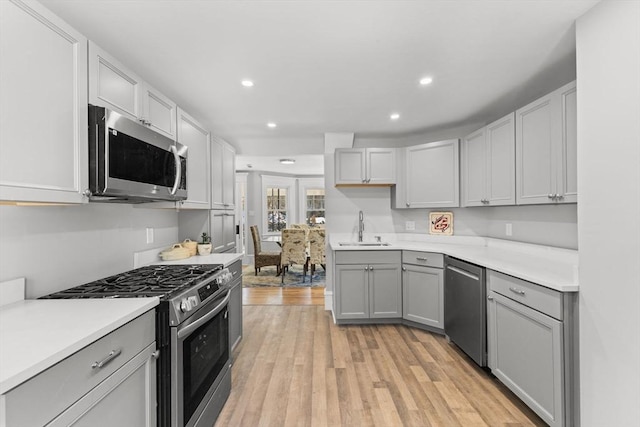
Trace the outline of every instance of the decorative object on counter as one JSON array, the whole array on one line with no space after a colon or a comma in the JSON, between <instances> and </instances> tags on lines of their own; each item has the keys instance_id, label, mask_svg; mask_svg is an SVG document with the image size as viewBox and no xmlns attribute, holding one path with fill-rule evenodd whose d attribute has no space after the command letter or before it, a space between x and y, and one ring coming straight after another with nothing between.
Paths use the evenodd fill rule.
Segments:
<instances>
[{"instance_id":1,"label":"decorative object on counter","mask_svg":"<svg viewBox=\"0 0 640 427\"><path fill-rule=\"evenodd\" d=\"M199 255L208 255L210 254L212 249L211 238L206 232L203 232L201 236L201 243L197 245L197 251Z\"/></svg>"},{"instance_id":2,"label":"decorative object on counter","mask_svg":"<svg viewBox=\"0 0 640 427\"><path fill-rule=\"evenodd\" d=\"M184 248L188 249L190 253L190 256L193 256L197 254L197 247L198 243L187 238L181 244Z\"/></svg>"},{"instance_id":3,"label":"decorative object on counter","mask_svg":"<svg viewBox=\"0 0 640 427\"><path fill-rule=\"evenodd\" d=\"M313 275L312 281L309 280L309 272L303 277L303 265L299 265L295 264L288 267L288 271L284 278L284 284L281 283L281 277L276 276L276 267L264 267L255 275L251 273L254 273L253 265L249 264L243 266L242 286L246 288L271 287L324 287L326 283L326 272L321 268L317 269Z\"/></svg>"},{"instance_id":4,"label":"decorative object on counter","mask_svg":"<svg viewBox=\"0 0 640 427\"><path fill-rule=\"evenodd\" d=\"M163 251L159 254L163 261L171 261L185 259L191 257L189 250L178 243L175 243L172 247L167 249Z\"/></svg>"},{"instance_id":5,"label":"decorative object on counter","mask_svg":"<svg viewBox=\"0 0 640 427\"><path fill-rule=\"evenodd\" d=\"M453 212L429 212L429 234L438 235L453 235Z\"/></svg>"}]
</instances>

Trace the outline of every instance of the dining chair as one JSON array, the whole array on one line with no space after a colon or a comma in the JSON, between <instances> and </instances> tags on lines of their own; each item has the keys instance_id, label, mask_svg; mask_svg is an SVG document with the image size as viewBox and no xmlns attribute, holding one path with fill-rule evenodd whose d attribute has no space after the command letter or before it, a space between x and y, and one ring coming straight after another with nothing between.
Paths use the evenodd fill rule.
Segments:
<instances>
[{"instance_id":1,"label":"dining chair","mask_svg":"<svg viewBox=\"0 0 640 427\"><path fill-rule=\"evenodd\" d=\"M254 267L256 276L262 267L271 266L276 266L276 276L280 274L281 258L281 252L263 252L261 248L261 240L257 225L252 225L250 228L254 246Z\"/></svg>"},{"instance_id":2,"label":"dining chair","mask_svg":"<svg viewBox=\"0 0 640 427\"><path fill-rule=\"evenodd\" d=\"M310 281L312 282L316 264L320 264L326 272L325 236L325 229L313 228L309 232L309 253L310 275Z\"/></svg>"},{"instance_id":3,"label":"dining chair","mask_svg":"<svg viewBox=\"0 0 640 427\"><path fill-rule=\"evenodd\" d=\"M298 264L303 266L303 281L304 283L308 266L308 259L306 251L306 244L305 231L301 229L295 229L291 228L282 230L282 247L281 264L280 269L282 273L282 284L284 284L284 276L288 266L292 264Z\"/></svg>"}]
</instances>

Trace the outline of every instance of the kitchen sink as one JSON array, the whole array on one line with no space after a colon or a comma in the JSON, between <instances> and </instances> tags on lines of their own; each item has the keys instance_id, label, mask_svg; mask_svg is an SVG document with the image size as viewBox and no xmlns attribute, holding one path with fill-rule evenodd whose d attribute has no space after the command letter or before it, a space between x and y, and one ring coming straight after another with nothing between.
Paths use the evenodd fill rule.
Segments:
<instances>
[{"instance_id":1,"label":"kitchen sink","mask_svg":"<svg viewBox=\"0 0 640 427\"><path fill-rule=\"evenodd\" d=\"M340 241L339 246L351 246L372 247L377 247L390 246L390 243L378 242L341 242Z\"/></svg>"}]
</instances>

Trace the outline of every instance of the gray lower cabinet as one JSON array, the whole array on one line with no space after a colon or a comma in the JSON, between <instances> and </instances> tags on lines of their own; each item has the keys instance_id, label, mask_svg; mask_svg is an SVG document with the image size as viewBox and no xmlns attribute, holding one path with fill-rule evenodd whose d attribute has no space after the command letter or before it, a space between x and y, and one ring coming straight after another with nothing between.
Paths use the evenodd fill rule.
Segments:
<instances>
[{"instance_id":1,"label":"gray lower cabinet","mask_svg":"<svg viewBox=\"0 0 640 427\"><path fill-rule=\"evenodd\" d=\"M241 340L243 331L243 325L242 286L242 265L240 260L232 264L229 268L233 276L233 280L231 284L229 306L229 330L231 350L235 348Z\"/></svg>"},{"instance_id":2,"label":"gray lower cabinet","mask_svg":"<svg viewBox=\"0 0 640 427\"><path fill-rule=\"evenodd\" d=\"M403 288L403 318L415 322L440 329L444 329L444 307L443 268L426 267L407 264L403 264L403 276L402 280Z\"/></svg>"},{"instance_id":3,"label":"gray lower cabinet","mask_svg":"<svg viewBox=\"0 0 640 427\"><path fill-rule=\"evenodd\" d=\"M89 427L104 426L119 426L132 425L148 427L156 426L156 410L155 405L156 383L156 373L154 352L156 345L153 343L113 374L47 425L48 427L85 426ZM146 402L155 403L150 407Z\"/></svg>"},{"instance_id":4,"label":"gray lower cabinet","mask_svg":"<svg viewBox=\"0 0 640 427\"><path fill-rule=\"evenodd\" d=\"M489 292L488 299L488 362L493 374L510 389L548 424L553 427L573 425L574 398L577 361L575 355L572 305L574 296L551 290L544 287L489 270L488 279Z\"/></svg>"},{"instance_id":5,"label":"gray lower cabinet","mask_svg":"<svg viewBox=\"0 0 640 427\"><path fill-rule=\"evenodd\" d=\"M156 369L155 310L151 310L47 369L4 395L4 407L0 414L0 425L15 426L85 426L98 427L134 425L144 427L156 426Z\"/></svg>"},{"instance_id":6,"label":"gray lower cabinet","mask_svg":"<svg viewBox=\"0 0 640 427\"><path fill-rule=\"evenodd\" d=\"M404 250L402 254L403 319L438 329L444 330L444 258L442 254L426 252Z\"/></svg>"},{"instance_id":7,"label":"gray lower cabinet","mask_svg":"<svg viewBox=\"0 0 640 427\"><path fill-rule=\"evenodd\" d=\"M400 255L397 251L340 251L335 253L335 293L336 319L340 320L355 319L397 319L402 317L402 297Z\"/></svg>"}]
</instances>

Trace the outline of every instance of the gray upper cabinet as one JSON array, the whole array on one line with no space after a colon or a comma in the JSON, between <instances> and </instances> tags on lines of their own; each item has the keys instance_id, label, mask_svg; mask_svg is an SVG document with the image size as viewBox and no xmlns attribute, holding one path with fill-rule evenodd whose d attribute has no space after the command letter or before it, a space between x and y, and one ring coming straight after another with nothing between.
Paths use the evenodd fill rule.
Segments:
<instances>
[{"instance_id":1,"label":"gray upper cabinet","mask_svg":"<svg viewBox=\"0 0 640 427\"><path fill-rule=\"evenodd\" d=\"M577 160L576 83L572 82L516 111L516 195L518 204L565 203L577 202Z\"/></svg>"},{"instance_id":2,"label":"gray upper cabinet","mask_svg":"<svg viewBox=\"0 0 640 427\"><path fill-rule=\"evenodd\" d=\"M188 199L179 203L181 208L204 209L210 209L210 198L211 196L210 185L211 180L210 175L210 133L196 120L182 109L178 108L178 142L188 147L187 156L187 181Z\"/></svg>"},{"instance_id":3,"label":"gray upper cabinet","mask_svg":"<svg viewBox=\"0 0 640 427\"><path fill-rule=\"evenodd\" d=\"M395 208L434 208L459 207L459 143L458 139L453 139L408 147L402 150L399 163L403 172L394 192L393 201Z\"/></svg>"},{"instance_id":4,"label":"gray upper cabinet","mask_svg":"<svg viewBox=\"0 0 640 427\"><path fill-rule=\"evenodd\" d=\"M88 186L88 152L87 131L88 121L87 104L87 39L37 2L0 1L0 40L2 55L0 62L0 154L0 201L71 203L83 203L89 201L82 193Z\"/></svg>"},{"instance_id":5,"label":"gray upper cabinet","mask_svg":"<svg viewBox=\"0 0 640 427\"><path fill-rule=\"evenodd\" d=\"M211 160L212 168L211 172L212 176L212 200L211 209L233 209L235 206L235 151L229 144L222 140L215 138L212 141L212 151Z\"/></svg>"},{"instance_id":6,"label":"gray upper cabinet","mask_svg":"<svg viewBox=\"0 0 640 427\"><path fill-rule=\"evenodd\" d=\"M335 149L335 185L392 185L396 183L396 150L393 148L363 148L359 149Z\"/></svg>"},{"instance_id":7,"label":"gray upper cabinet","mask_svg":"<svg viewBox=\"0 0 640 427\"><path fill-rule=\"evenodd\" d=\"M488 206L511 205L515 204L515 114L511 113L506 116L471 134L463 139L461 148L462 180L462 205L466 207L475 206Z\"/></svg>"},{"instance_id":8,"label":"gray upper cabinet","mask_svg":"<svg viewBox=\"0 0 640 427\"><path fill-rule=\"evenodd\" d=\"M177 138L177 124L176 120L177 114L177 104L152 87L148 83L144 83L142 90L142 116L148 126L152 129L174 140Z\"/></svg>"},{"instance_id":9,"label":"gray upper cabinet","mask_svg":"<svg viewBox=\"0 0 640 427\"><path fill-rule=\"evenodd\" d=\"M210 214L211 220L211 234L214 253L220 253L229 252L236 248L236 235L235 231L236 227L235 222L235 215L233 211L212 210Z\"/></svg>"},{"instance_id":10,"label":"gray upper cabinet","mask_svg":"<svg viewBox=\"0 0 640 427\"><path fill-rule=\"evenodd\" d=\"M99 105L113 110L132 120L142 123L155 131L175 140L177 128L176 104L151 86L135 73L94 43L89 40L89 102L94 105Z\"/></svg>"}]
</instances>

